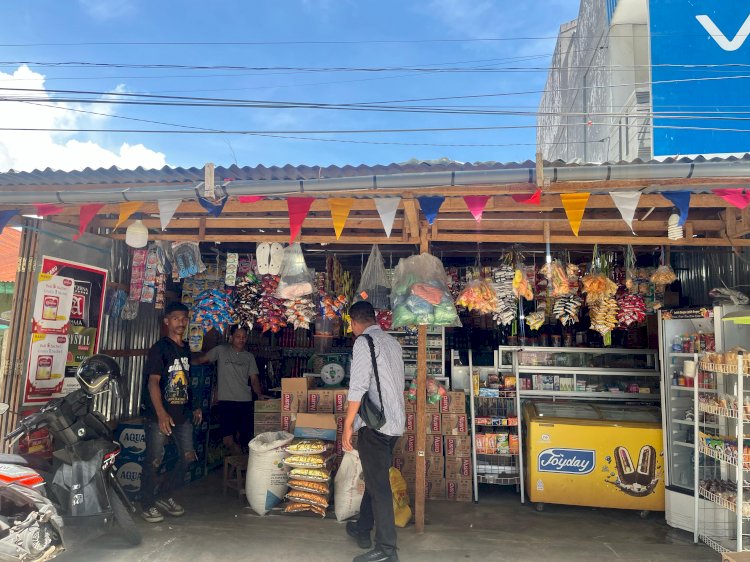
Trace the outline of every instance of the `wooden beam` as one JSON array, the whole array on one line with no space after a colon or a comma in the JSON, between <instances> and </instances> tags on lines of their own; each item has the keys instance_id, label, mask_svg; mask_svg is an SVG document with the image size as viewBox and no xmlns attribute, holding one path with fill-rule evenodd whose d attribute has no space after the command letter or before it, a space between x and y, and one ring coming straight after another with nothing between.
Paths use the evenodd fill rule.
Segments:
<instances>
[{"instance_id":1,"label":"wooden beam","mask_svg":"<svg viewBox=\"0 0 750 562\"><path fill-rule=\"evenodd\" d=\"M406 222L410 236L415 239L418 239L420 235L419 224L419 214L416 205L416 201L413 199L404 199L403 202Z\"/></svg>"},{"instance_id":2,"label":"wooden beam","mask_svg":"<svg viewBox=\"0 0 750 562\"><path fill-rule=\"evenodd\" d=\"M717 247L737 246L750 247L750 239L702 238L687 239L672 241L665 237L625 236L577 236L570 235L552 235L551 244L585 245L602 244L644 246L652 246L663 245L668 246ZM535 234L485 234L481 233L465 234L440 232L435 241L444 242L467 242L500 243L545 244L543 233Z\"/></svg>"},{"instance_id":3,"label":"wooden beam","mask_svg":"<svg viewBox=\"0 0 750 562\"><path fill-rule=\"evenodd\" d=\"M414 240L399 240L398 238L381 236L348 236L344 234L338 241L334 235L327 236L317 235L301 235L297 241L306 244L323 244L340 245L344 244L359 245L371 245L375 244L388 245L414 245ZM251 234L213 234L209 232L205 237L205 242L238 243L250 242L248 243L271 242L289 243L289 234L269 234L265 233ZM149 234L149 240L184 241L196 241L196 234L172 233L168 231ZM117 233L109 236L114 239L125 240L125 233Z\"/></svg>"},{"instance_id":4,"label":"wooden beam","mask_svg":"<svg viewBox=\"0 0 750 562\"><path fill-rule=\"evenodd\" d=\"M419 534L424 533L425 519L426 466L426 397L427 375L427 325L419 325L418 329L417 374L416 432L417 436L416 449L417 449L416 466L415 531ZM429 251L428 232L428 226L424 223L420 229L420 253L425 253Z\"/></svg>"}]
</instances>

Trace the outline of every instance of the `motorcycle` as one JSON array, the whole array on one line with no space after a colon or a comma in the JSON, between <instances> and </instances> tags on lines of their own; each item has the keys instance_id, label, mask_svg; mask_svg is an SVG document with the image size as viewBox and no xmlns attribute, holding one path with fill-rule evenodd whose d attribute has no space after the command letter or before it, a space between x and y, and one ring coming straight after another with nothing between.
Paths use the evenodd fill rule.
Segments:
<instances>
[{"instance_id":1,"label":"motorcycle","mask_svg":"<svg viewBox=\"0 0 750 562\"><path fill-rule=\"evenodd\" d=\"M4 437L13 445L24 435L46 428L52 436L55 449L50 463L33 456L0 454L0 561L38 562L51 559L71 545L84 542L108 532L118 533L131 545L139 544L142 537L131 516L136 511L116 478L115 462L121 448L103 417L93 409L95 396L110 389L116 397L127 396L118 364L109 356L98 354L84 360L75 374L81 388L64 397L51 400L40 410L20 420L17 428ZM8 404L0 404L0 416L8 410Z\"/></svg>"}]
</instances>

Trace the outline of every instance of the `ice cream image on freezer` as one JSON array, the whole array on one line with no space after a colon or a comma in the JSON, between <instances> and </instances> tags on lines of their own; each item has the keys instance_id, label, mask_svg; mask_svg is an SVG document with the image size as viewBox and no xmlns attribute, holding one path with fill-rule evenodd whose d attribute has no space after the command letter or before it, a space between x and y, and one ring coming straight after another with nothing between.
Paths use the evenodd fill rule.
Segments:
<instances>
[{"instance_id":1,"label":"ice cream image on freezer","mask_svg":"<svg viewBox=\"0 0 750 562\"><path fill-rule=\"evenodd\" d=\"M59 303L59 297L54 296L50 295L44 295L43 303L42 320L51 320L53 321L57 319L57 315Z\"/></svg>"},{"instance_id":2,"label":"ice cream image on freezer","mask_svg":"<svg viewBox=\"0 0 750 562\"><path fill-rule=\"evenodd\" d=\"M640 450L637 464L635 464L627 448L619 446L614 449L614 459L616 467L616 478L605 481L614 485L623 492L632 496L641 497L646 496L653 492L659 481L657 474L657 461L655 448L649 445L644 445Z\"/></svg>"}]
</instances>

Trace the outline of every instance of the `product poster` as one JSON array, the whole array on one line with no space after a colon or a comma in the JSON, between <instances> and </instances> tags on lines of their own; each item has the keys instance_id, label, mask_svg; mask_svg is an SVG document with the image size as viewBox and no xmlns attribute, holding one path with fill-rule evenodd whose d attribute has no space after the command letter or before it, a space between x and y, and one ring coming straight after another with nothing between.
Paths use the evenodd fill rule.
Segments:
<instances>
[{"instance_id":1,"label":"product poster","mask_svg":"<svg viewBox=\"0 0 750 562\"><path fill-rule=\"evenodd\" d=\"M107 270L44 255L35 302L32 342L24 400L26 404L43 403L52 398L66 395L79 387L75 377L76 369L85 358L98 352L99 341L107 279ZM41 379L38 375L38 364L34 362L40 357L38 349L41 344L38 334L51 334L64 335L65 347L62 357L62 370L58 369L59 363L55 363L48 379L46 371L48 360L42 353ZM56 342L59 347L63 342ZM48 345L51 340L45 339Z\"/></svg>"},{"instance_id":2,"label":"product poster","mask_svg":"<svg viewBox=\"0 0 750 562\"><path fill-rule=\"evenodd\" d=\"M61 391L65 374L65 369L68 350L68 339L67 335L47 334L32 334L27 383L27 389L32 388L35 394L49 397L53 393Z\"/></svg>"}]
</instances>

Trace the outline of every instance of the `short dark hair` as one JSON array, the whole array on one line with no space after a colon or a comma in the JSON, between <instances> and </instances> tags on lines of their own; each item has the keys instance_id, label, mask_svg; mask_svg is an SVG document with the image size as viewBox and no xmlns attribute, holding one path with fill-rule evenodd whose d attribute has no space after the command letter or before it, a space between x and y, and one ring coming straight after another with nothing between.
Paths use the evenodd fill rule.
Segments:
<instances>
[{"instance_id":1,"label":"short dark hair","mask_svg":"<svg viewBox=\"0 0 750 562\"><path fill-rule=\"evenodd\" d=\"M376 323L376 317L374 308L371 303L364 301L360 301L355 303L350 307L349 312L351 319L360 323Z\"/></svg>"},{"instance_id":2,"label":"short dark hair","mask_svg":"<svg viewBox=\"0 0 750 562\"><path fill-rule=\"evenodd\" d=\"M232 336L240 329L245 330L248 334L250 330L244 325L242 324L232 324L230 328L229 334Z\"/></svg>"},{"instance_id":3,"label":"short dark hair","mask_svg":"<svg viewBox=\"0 0 750 562\"><path fill-rule=\"evenodd\" d=\"M181 302L177 301L173 301L166 305L164 312L164 316L166 317L175 312L182 312L189 313L189 309L186 305Z\"/></svg>"}]
</instances>

